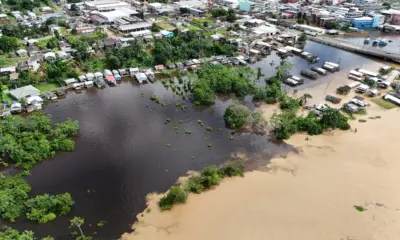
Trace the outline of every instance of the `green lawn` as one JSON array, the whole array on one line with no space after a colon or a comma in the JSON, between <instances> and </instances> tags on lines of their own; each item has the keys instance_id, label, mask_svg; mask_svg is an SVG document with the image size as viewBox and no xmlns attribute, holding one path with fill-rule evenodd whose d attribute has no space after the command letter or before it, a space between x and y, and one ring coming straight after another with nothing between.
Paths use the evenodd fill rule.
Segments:
<instances>
[{"instance_id":1,"label":"green lawn","mask_svg":"<svg viewBox=\"0 0 400 240\"><path fill-rule=\"evenodd\" d=\"M206 22L210 25L216 24L215 23L215 21L208 19L193 19L193 23L194 22L198 24L202 24L201 25L205 23Z\"/></svg>"},{"instance_id":2,"label":"green lawn","mask_svg":"<svg viewBox=\"0 0 400 240\"><path fill-rule=\"evenodd\" d=\"M397 107L396 105L392 103L387 101L380 97L375 97L370 100L379 106L382 107L386 109L391 109Z\"/></svg>"},{"instance_id":3,"label":"green lawn","mask_svg":"<svg viewBox=\"0 0 400 240\"><path fill-rule=\"evenodd\" d=\"M204 29L201 29L201 28L194 25L189 25L187 28L191 31L201 31Z\"/></svg>"},{"instance_id":4,"label":"green lawn","mask_svg":"<svg viewBox=\"0 0 400 240\"><path fill-rule=\"evenodd\" d=\"M35 85L36 88L40 90L41 93L43 93L55 90L60 87L60 85L55 83L47 83L45 84L39 84Z\"/></svg>"},{"instance_id":5,"label":"green lawn","mask_svg":"<svg viewBox=\"0 0 400 240\"><path fill-rule=\"evenodd\" d=\"M15 66L17 63L28 59L28 57L24 57L8 58L8 57L4 55L0 55L0 67Z\"/></svg>"},{"instance_id":6,"label":"green lawn","mask_svg":"<svg viewBox=\"0 0 400 240\"><path fill-rule=\"evenodd\" d=\"M1 95L2 100L5 101L3 100L12 101L13 100L9 94L3 93Z\"/></svg>"}]
</instances>

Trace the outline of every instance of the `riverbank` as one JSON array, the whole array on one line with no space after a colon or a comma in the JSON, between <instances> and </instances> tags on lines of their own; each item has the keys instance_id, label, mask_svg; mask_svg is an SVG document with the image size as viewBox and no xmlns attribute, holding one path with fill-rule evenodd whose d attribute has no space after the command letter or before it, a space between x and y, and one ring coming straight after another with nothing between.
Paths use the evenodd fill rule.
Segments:
<instances>
[{"instance_id":1,"label":"riverbank","mask_svg":"<svg viewBox=\"0 0 400 240\"><path fill-rule=\"evenodd\" d=\"M397 160L396 144L400 139L400 127L392 121L400 117L400 112L396 109L380 113L381 119L370 119L365 123L353 122L352 126L358 129L357 133L336 131L313 137L306 141L306 136L301 134L292 137L288 142L298 148L299 153L292 153L286 158L275 158L266 166L246 174L244 178L237 178L226 180L217 188L198 195L191 195L186 204L176 206L169 212L160 212L156 206L159 195L152 195L149 200L150 213L145 212L138 216L139 221L133 226L135 233L123 235L122 240L172 239L176 240L185 239L282 239L286 240L297 239L397 239L400 235L400 195L397 184L400 180L400 164ZM365 211L361 212L355 209L354 205L364 206Z\"/></svg>"}]
</instances>

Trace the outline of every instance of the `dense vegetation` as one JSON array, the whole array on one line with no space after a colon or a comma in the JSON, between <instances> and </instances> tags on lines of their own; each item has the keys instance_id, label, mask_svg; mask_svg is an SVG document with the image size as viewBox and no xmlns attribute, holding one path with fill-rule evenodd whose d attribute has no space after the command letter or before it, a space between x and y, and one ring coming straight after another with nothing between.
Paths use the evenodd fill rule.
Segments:
<instances>
[{"instance_id":1,"label":"dense vegetation","mask_svg":"<svg viewBox=\"0 0 400 240\"><path fill-rule=\"evenodd\" d=\"M242 127L247 121L250 115L250 111L246 106L242 105L231 105L225 110L224 117L225 122L228 127L234 129L238 129Z\"/></svg>"},{"instance_id":2,"label":"dense vegetation","mask_svg":"<svg viewBox=\"0 0 400 240\"><path fill-rule=\"evenodd\" d=\"M306 132L311 135L315 135L322 134L323 130L339 128L339 129L346 130L351 129L347 118L341 114L339 110L331 108L327 108L321 112L321 116L318 116L315 112L310 112L306 117L300 116L296 116L296 113L291 111L285 111L279 114L275 114L271 119L273 127L274 136L278 139L288 139L294 134L298 132Z\"/></svg>"},{"instance_id":3,"label":"dense vegetation","mask_svg":"<svg viewBox=\"0 0 400 240\"><path fill-rule=\"evenodd\" d=\"M234 93L238 97L243 97L254 91L254 83L251 79L252 71L247 68L236 68L228 67L221 65L204 65L201 70L199 70L197 74L198 78L193 84L193 99L195 105L208 105L213 104L217 93L222 94Z\"/></svg>"},{"instance_id":4,"label":"dense vegetation","mask_svg":"<svg viewBox=\"0 0 400 240\"><path fill-rule=\"evenodd\" d=\"M18 49L20 45L18 42L18 39L14 37L5 36L1 36L0 39L0 54L12 52Z\"/></svg>"},{"instance_id":5,"label":"dense vegetation","mask_svg":"<svg viewBox=\"0 0 400 240\"><path fill-rule=\"evenodd\" d=\"M79 127L77 121L68 120L64 122L55 124L55 126L52 125L51 118L47 115L39 113L40 114L33 114L25 118L18 116L10 116L1 120L0 121L0 153L3 157L10 158L17 166L21 166L27 169L31 168L34 164L54 155L59 151L72 151L74 148L74 142L70 138L78 133Z\"/></svg>"},{"instance_id":6,"label":"dense vegetation","mask_svg":"<svg viewBox=\"0 0 400 240\"><path fill-rule=\"evenodd\" d=\"M28 231L26 230L21 233L17 230L13 229L9 227L7 227L2 231L0 233L0 239L5 240L34 240L36 239L33 232L32 231ZM49 238L48 240L50 240Z\"/></svg>"},{"instance_id":7,"label":"dense vegetation","mask_svg":"<svg viewBox=\"0 0 400 240\"><path fill-rule=\"evenodd\" d=\"M194 59L213 56L220 55L225 55L229 56L233 55L236 51L236 47L233 45L225 43L214 42L209 40L200 32L193 32L179 33L179 31L177 36L171 38L167 38L159 39L155 40L154 45L152 48L152 55L154 59L154 64L165 64L171 62L176 62L188 59Z\"/></svg>"},{"instance_id":8,"label":"dense vegetation","mask_svg":"<svg viewBox=\"0 0 400 240\"><path fill-rule=\"evenodd\" d=\"M197 194L203 191L219 184L222 179L226 177L243 176L243 167L231 164L224 167L219 168L215 167L208 167L202 172L200 176L193 176L189 178L183 187L178 186L174 186L170 188L170 189L164 197L160 199L159 205L162 210L170 210L174 204L178 203L182 203L186 202L189 193L195 193Z\"/></svg>"},{"instance_id":9,"label":"dense vegetation","mask_svg":"<svg viewBox=\"0 0 400 240\"><path fill-rule=\"evenodd\" d=\"M13 221L25 215L28 219L44 223L55 219L59 215L65 215L70 211L74 203L69 193L67 193L56 195L48 195L50 194L39 195L30 199L28 195L31 190L30 186L24 179L19 176L8 177L0 176L0 214L2 219Z\"/></svg>"},{"instance_id":10,"label":"dense vegetation","mask_svg":"<svg viewBox=\"0 0 400 240\"><path fill-rule=\"evenodd\" d=\"M52 195L47 194L39 195L34 198L29 199L25 204L27 209L27 213L26 215L28 219L36 221L40 223L46 223L50 221L55 219L57 215L66 215L71 209L74 203L70 194L65 192L64 194Z\"/></svg>"}]
</instances>

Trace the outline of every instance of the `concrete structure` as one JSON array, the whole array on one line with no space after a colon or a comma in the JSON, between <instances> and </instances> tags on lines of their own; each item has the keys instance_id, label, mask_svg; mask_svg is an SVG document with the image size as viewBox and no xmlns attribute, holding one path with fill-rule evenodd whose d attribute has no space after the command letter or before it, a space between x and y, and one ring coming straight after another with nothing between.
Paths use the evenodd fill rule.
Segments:
<instances>
[{"instance_id":1,"label":"concrete structure","mask_svg":"<svg viewBox=\"0 0 400 240\"><path fill-rule=\"evenodd\" d=\"M124 17L116 19L115 18L114 24L110 28L122 34L125 34L134 32L138 32L150 29L152 25L151 23L144 21L141 19L137 17Z\"/></svg>"},{"instance_id":2,"label":"concrete structure","mask_svg":"<svg viewBox=\"0 0 400 240\"><path fill-rule=\"evenodd\" d=\"M239 6L239 0L215 0L214 2L223 7L231 8L233 9L237 9Z\"/></svg>"},{"instance_id":3,"label":"concrete structure","mask_svg":"<svg viewBox=\"0 0 400 240\"><path fill-rule=\"evenodd\" d=\"M381 15L382 13L386 18L386 23L393 25L400 25L400 10L390 9L389 10L381 11Z\"/></svg>"},{"instance_id":4,"label":"concrete structure","mask_svg":"<svg viewBox=\"0 0 400 240\"><path fill-rule=\"evenodd\" d=\"M130 6L128 3L117 0L102 0L98 1L85 1L84 3L87 9L88 8L90 10L95 10L100 12L104 12L113 11L117 9L124 8L129 8Z\"/></svg>"},{"instance_id":5,"label":"concrete structure","mask_svg":"<svg viewBox=\"0 0 400 240\"><path fill-rule=\"evenodd\" d=\"M17 100L22 100L20 99L30 97L33 96L39 96L40 94L40 90L36 88L31 85L27 85L27 86L22 87L12 90L9 92L12 97Z\"/></svg>"},{"instance_id":6,"label":"concrete structure","mask_svg":"<svg viewBox=\"0 0 400 240\"><path fill-rule=\"evenodd\" d=\"M359 18L354 18L352 21L352 26L358 29L371 29L373 24L373 18L369 17L361 17Z\"/></svg>"},{"instance_id":7,"label":"concrete structure","mask_svg":"<svg viewBox=\"0 0 400 240\"><path fill-rule=\"evenodd\" d=\"M253 11L255 7L255 3L247 0L240 0L239 3L239 10L242 11L247 12L251 12Z\"/></svg>"},{"instance_id":8,"label":"concrete structure","mask_svg":"<svg viewBox=\"0 0 400 240\"><path fill-rule=\"evenodd\" d=\"M95 23L99 25L109 24L113 24L114 22L117 18L128 17L137 16L139 13L137 11L127 8L120 8L112 11L104 12L95 11L91 12L91 14L90 19Z\"/></svg>"},{"instance_id":9,"label":"concrete structure","mask_svg":"<svg viewBox=\"0 0 400 240\"><path fill-rule=\"evenodd\" d=\"M280 32L276 27L264 25L261 25L261 26L253 28L252 31L256 34L257 34L261 36L271 36L276 34Z\"/></svg>"}]
</instances>

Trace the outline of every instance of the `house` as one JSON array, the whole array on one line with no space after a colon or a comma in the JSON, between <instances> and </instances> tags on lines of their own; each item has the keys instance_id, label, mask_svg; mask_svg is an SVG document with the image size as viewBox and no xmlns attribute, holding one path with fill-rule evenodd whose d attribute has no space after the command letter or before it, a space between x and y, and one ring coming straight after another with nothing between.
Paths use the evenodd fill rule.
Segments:
<instances>
[{"instance_id":1,"label":"house","mask_svg":"<svg viewBox=\"0 0 400 240\"><path fill-rule=\"evenodd\" d=\"M108 38L103 40L104 46L106 48L114 48L116 45L116 40L112 38Z\"/></svg>"},{"instance_id":2,"label":"house","mask_svg":"<svg viewBox=\"0 0 400 240\"><path fill-rule=\"evenodd\" d=\"M64 81L65 85L67 86L71 86L75 83L79 83L78 82L75 78L70 78L65 80Z\"/></svg>"},{"instance_id":3,"label":"house","mask_svg":"<svg viewBox=\"0 0 400 240\"><path fill-rule=\"evenodd\" d=\"M164 38L167 38L175 36L174 35L174 33L169 31L163 30L160 31L160 32Z\"/></svg>"},{"instance_id":4,"label":"house","mask_svg":"<svg viewBox=\"0 0 400 240\"><path fill-rule=\"evenodd\" d=\"M31 56L28 60L27 62L30 69L34 70L32 71L36 71L40 68L40 64L43 59L43 54L38 54Z\"/></svg>"},{"instance_id":5,"label":"house","mask_svg":"<svg viewBox=\"0 0 400 240\"><path fill-rule=\"evenodd\" d=\"M104 42L102 40L98 40L95 44L96 45L98 49L104 49Z\"/></svg>"},{"instance_id":6,"label":"house","mask_svg":"<svg viewBox=\"0 0 400 240\"><path fill-rule=\"evenodd\" d=\"M28 71L29 70L29 66L27 61L21 61L23 62L19 62L17 65L17 71L20 72Z\"/></svg>"},{"instance_id":7,"label":"house","mask_svg":"<svg viewBox=\"0 0 400 240\"><path fill-rule=\"evenodd\" d=\"M42 6L44 7L40 7L40 11L43 12L49 13L53 12L52 8L51 8L47 6Z\"/></svg>"},{"instance_id":8,"label":"house","mask_svg":"<svg viewBox=\"0 0 400 240\"><path fill-rule=\"evenodd\" d=\"M61 33L61 27L55 24L52 24L48 26L48 28L51 34L55 34L56 30L60 35Z\"/></svg>"},{"instance_id":9,"label":"house","mask_svg":"<svg viewBox=\"0 0 400 240\"><path fill-rule=\"evenodd\" d=\"M20 49L16 51L16 54L20 57L24 57L28 56L28 54L27 50L23 49Z\"/></svg>"},{"instance_id":10,"label":"house","mask_svg":"<svg viewBox=\"0 0 400 240\"><path fill-rule=\"evenodd\" d=\"M53 52L48 52L44 54L44 59L49 62L52 62L56 60L56 54Z\"/></svg>"},{"instance_id":11,"label":"house","mask_svg":"<svg viewBox=\"0 0 400 240\"><path fill-rule=\"evenodd\" d=\"M8 67L0 68L0 75L8 75L12 73L15 73L16 71L16 66L12 66Z\"/></svg>"},{"instance_id":12,"label":"house","mask_svg":"<svg viewBox=\"0 0 400 240\"><path fill-rule=\"evenodd\" d=\"M66 54L68 53L61 51L57 51L59 52L56 52L57 57L62 60L65 60L69 58L69 54Z\"/></svg>"},{"instance_id":13,"label":"house","mask_svg":"<svg viewBox=\"0 0 400 240\"><path fill-rule=\"evenodd\" d=\"M31 85L26 85L28 86L25 86L12 90L9 92L12 97L17 100L21 100L20 99L29 97L34 96L39 96L40 94L40 90L36 88Z\"/></svg>"},{"instance_id":14,"label":"house","mask_svg":"<svg viewBox=\"0 0 400 240\"><path fill-rule=\"evenodd\" d=\"M4 22L8 21L8 17L7 14L0 14L0 22Z\"/></svg>"},{"instance_id":15,"label":"house","mask_svg":"<svg viewBox=\"0 0 400 240\"><path fill-rule=\"evenodd\" d=\"M27 51L29 56L32 56L38 53L40 52L38 51L40 51L38 47L33 45L31 45L27 47Z\"/></svg>"}]
</instances>

